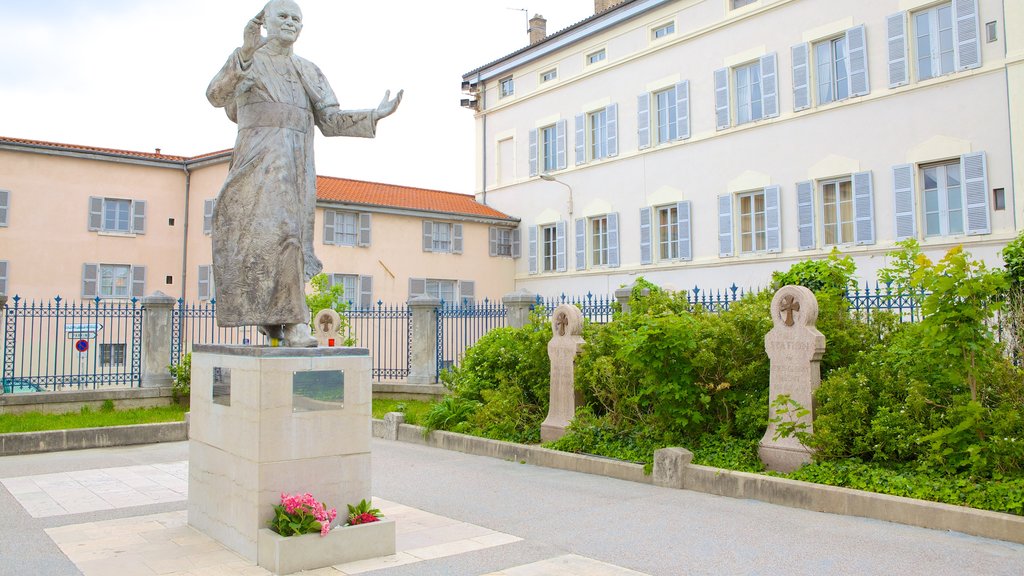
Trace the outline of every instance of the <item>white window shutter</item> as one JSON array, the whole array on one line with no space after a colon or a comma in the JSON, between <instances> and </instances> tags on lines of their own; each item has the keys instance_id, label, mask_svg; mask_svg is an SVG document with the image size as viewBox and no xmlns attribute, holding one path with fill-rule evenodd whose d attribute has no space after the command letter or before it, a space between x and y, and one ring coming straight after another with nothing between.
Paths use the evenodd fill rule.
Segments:
<instances>
[{"instance_id":1,"label":"white window shutter","mask_svg":"<svg viewBox=\"0 0 1024 576\"><path fill-rule=\"evenodd\" d=\"M424 221L423 224L422 251L427 252L431 252L433 243L433 223L429 221Z\"/></svg>"},{"instance_id":2,"label":"white window shutter","mask_svg":"<svg viewBox=\"0 0 1024 576\"><path fill-rule=\"evenodd\" d=\"M794 111L799 111L810 107L810 92L809 85L810 81L809 68L809 46L806 42L791 47L792 72L793 82L793 101Z\"/></svg>"},{"instance_id":3,"label":"white window shutter","mask_svg":"<svg viewBox=\"0 0 1024 576\"><path fill-rule=\"evenodd\" d=\"M494 257L498 256L498 229L494 227L489 227L489 256Z\"/></svg>"},{"instance_id":4,"label":"white window shutter","mask_svg":"<svg viewBox=\"0 0 1024 576\"><path fill-rule=\"evenodd\" d=\"M893 88L907 84L909 80L909 74L907 52L906 21L906 12L901 12L887 17L888 63L889 88Z\"/></svg>"},{"instance_id":5,"label":"white window shutter","mask_svg":"<svg viewBox=\"0 0 1024 576\"><path fill-rule=\"evenodd\" d=\"M618 220L618 213L610 213L607 215L608 229L608 265L613 268L620 267L619 233Z\"/></svg>"},{"instance_id":6,"label":"white window shutter","mask_svg":"<svg viewBox=\"0 0 1024 576\"><path fill-rule=\"evenodd\" d=\"M9 191L5 190L0 190L0 226L8 226L8 217L10 197Z\"/></svg>"},{"instance_id":7,"label":"white window shutter","mask_svg":"<svg viewBox=\"0 0 1024 576\"><path fill-rule=\"evenodd\" d=\"M216 199L208 199L204 201L203 229L203 233L208 235L212 233L212 225L214 208L216 203Z\"/></svg>"},{"instance_id":8,"label":"white window shutter","mask_svg":"<svg viewBox=\"0 0 1024 576\"><path fill-rule=\"evenodd\" d=\"M617 120L617 104L611 104L605 108L605 125L606 149L608 157L613 157L618 155Z\"/></svg>"},{"instance_id":9,"label":"white window shutter","mask_svg":"<svg viewBox=\"0 0 1024 576\"><path fill-rule=\"evenodd\" d=\"M954 30L955 34L957 70L963 70L981 67L981 51L977 0L953 0L955 19Z\"/></svg>"},{"instance_id":10,"label":"white window shutter","mask_svg":"<svg viewBox=\"0 0 1024 576\"><path fill-rule=\"evenodd\" d=\"M962 181L963 182L966 210L967 235L987 234L991 233L988 193L986 157L984 152L963 155L961 159Z\"/></svg>"},{"instance_id":11,"label":"white window shutter","mask_svg":"<svg viewBox=\"0 0 1024 576\"><path fill-rule=\"evenodd\" d=\"M764 189L765 199L766 252L771 253L781 252L780 202L780 187L777 185L769 186Z\"/></svg>"},{"instance_id":12,"label":"white window shutter","mask_svg":"<svg viewBox=\"0 0 1024 576\"><path fill-rule=\"evenodd\" d=\"M729 83L729 68L721 68L714 71L715 98L716 120L716 126L717 130L722 130L730 127L730 106Z\"/></svg>"},{"instance_id":13,"label":"white window shutter","mask_svg":"<svg viewBox=\"0 0 1024 576\"><path fill-rule=\"evenodd\" d=\"M676 107L677 112L676 121L676 131L678 139L683 140L690 138L689 82L686 80L675 85Z\"/></svg>"},{"instance_id":14,"label":"white window shutter","mask_svg":"<svg viewBox=\"0 0 1024 576\"><path fill-rule=\"evenodd\" d=\"M529 274L537 274L538 270L538 226L530 226L528 229L528 270Z\"/></svg>"},{"instance_id":15,"label":"white window shutter","mask_svg":"<svg viewBox=\"0 0 1024 576\"><path fill-rule=\"evenodd\" d=\"M906 164L892 167L893 179L895 234L897 241L917 237L916 224L915 191L915 166L911 164Z\"/></svg>"},{"instance_id":16,"label":"white window shutter","mask_svg":"<svg viewBox=\"0 0 1024 576\"><path fill-rule=\"evenodd\" d=\"M132 286L132 297L137 298L142 298L145 294L145 288L146 266L131 266Z\"/></svg>"},{"instance_id":17,"label":"white window shutter","mask_svg":"<svg viewBox=\"0 0 1024 576\"><path fill-rule=\"evenodd\" d=\"M640 209L640 256L641 264L650 264L653 262L652 253L652 207L644 207Z\"/></svg>"},{"instance_id":18,"label":"white window shutter","mask_svg":"<svg viewBox=\"0 0 1024 576\"><path fill-rule=\"evenodd\" d=\"M210 289L211 266L207 265L200 265L198 268L198 299L201 301L207 301L211 298Z\"/></svg>"},{"instance_id":19,"label":"white window shutter","mask_svg":"<svg viewBox=\"0 0 1024 576\"><path fill-rule=\"evenodd\" d=\"M538 176L538 155L539 151L538 142L538 129L530 129L529 134L528 161L529 165L529 176Z\"/></svg>"},{"instance_id":20,"label":"white window shutter","mask_svg":"<svg viewBox=\"0 0 1024 576\"><path fill-rule=\"evenodd\" d=\"M101 197L89 197L88 229L90 231L97 231L101 229L103 225L103 207L104 199Z\"/></svg>"},{"instance_id":21,"label":"white window shutter","mask_svg":"<svg viewBox=\"0 0 1024 576\"><path fill-rule=\"evenodd\" d=\"M719 235L720 257L728 257L733 255L733 234L732 211L732 194L718 195L719 229Z\"/></svg>"},{"instance_id":22,"label":"white window shutter","mask_svg":"<svg viewBox=\"0 0 1024 576\"><path fill-rule=\"evenodd\" d=\"M4 295L8 294L8 261L0 261L0 294Z\"/></svg>"},{"instance_id":23,"label":"white window shutter","mask_svg":"<svg viewBox=\"0 0 1024 576\"><path fill-rule=\"evenodd\" d=\"M559 272L565 272L567 268L566 244L567 222L563 220L556 222L556 270Z\"/></svg>"},{"instance_id":24,"label":"white window shutter","mask_svg":"<svg viewBox=\"0 0 1024 576\"><path fill-rule=\"evenodd\" d=\"M459 283L459 297L461 301L464 301L469 304L473 304L475 301L475 282L468 280L461 280Z\"/></svg>"},{"instance_id":25,"label":"white window shutter","mask_svg":"<svg viewBox=\"0 0 1024 576\"><path fill-rule=\"evenodd\" d=\"M463 225L457 223L452 225L452 251L456 254L463 254Z\"/></svg>"},{"instance_id":26,"label":"white window shutter","mask_svg":"<svg viewBox=\"0 0 1024 576\"><path fill-rule=\"evenodd\" d=\"M579 218L575 220L575 258L576 270L586 270L586 218Z\"/></svg>"},{"instance_id":27,"label":"white window shutter","mask_svg":"<svg viewBox=\"0 0 1024 576\"><path fill-rule=\"evenodd\" d=\"M136 200L132 202L132 232L136 234L145 234L146 226L146 213L147 205L146 201L140 200Z\"/></svg>"},{"instance_id":28,"label":"white window shutter","mask_svg":"<svg viewBox=\"0 0 1024 576\"><path fill-rule=\"evenodd\" d=\"M426 294L426 280L422 278L409 278L409 298L411 299Z\"/></svg>"},{"instance_id":29,"label":"white window shutter","mask_svg":"<svg viewBox=\"0 0 1024 576\"><path fill-rule=\"evenodd\" d=\"M855 221L855 243L859 245L869 245L875 243L875 234L873 200L873 186L872 175L870 171L853 173L852 178Z\"/></svg>"},{"instance_id":30,"label":"white window shutter","mask_svg":"<svg viewBox=\"0 0 1024 576\"><path fill-rule=\"evenodd\" d=\"M577 114L574 119L575 125L575 165L583 165L586 161L586 145L585 114Z\"/></svg>"},{"instance_id":31,"label":"white window shutter","mask_svg":"<svg viewBox=\"0 0 1024 576\"><path fill-rule=\"evenodd\" d=\"M867 63L866 35L864 24L846 30L845 36L848 55L850 96L860 96L868 94L870 90Z\"/></svg>"},{"instance_id":32,"label":"white window shutter","mask_svg":"<svg viewBox=\"0 0 1024 576\"><path fill-rule=\"evenodd\" d=\"M778 86L777 57L775 52L761 57L760 62L762 88L763 108L763 114L765 118L775 117L779 115Z\"/></svg>"},{"instance_id":33,"label":"white window shutter","mask_svg":"<svg viewBox=\"0 0 1024 576\"><path fill-rule=\"evenodd\" d=\"M678 258L683 261L688 261L692 260L691 201L680 201L677 205L678 243Z\"/></svg>"},{"instance_id":34,"label":"white window shutter","mask_svg":"<svg viewBox=\"0 0 1024 576\"><path fill-rule=\"evenodd\" d=\"M556 167L559 171L565 169L567 165L566 137L567 125L567 121L563 119L558 121L556 124Z\"/></svg>"},{"instance_id":35,"label":"white window shutter","mask_svg":"<svg viewBox=\"0 0 1024 576\"><path fill-rule=\"evenodd\" d=\"M323 231L323 244L330 245L335 243L335 231L336 213L332 210L324 210L323 215L324 226Z\"/></svg>"},{"instance_id":36,"label":"white window shutter","mask_svg":"<svg viewBox=\"0 0 1024 576\"><path fill-rule=\"evenodd\" d=\"M367 247L371 245L372 235L371 233L372 229L372 214L363 212L365 213L359 213L359 236L358 245L360 246Z\"/></svg>"},{"instance_id":37,"label":"white window shutter","mask_svg":"<svg viewBox=\"0 0 1024 576\"><path fill-rule=\"evenodd\" d=\"M511 251L511 255L513 259L521 257L521 236L520 229L516 228L511 231L512 242Z\"/></svg>"},{"instance_id":38,"label":"white window shutter","mask_svg":"<svg viewBox=\"0 0 1024 576\"><path fill-rule=\"evenodd\" d=\"M638 125L638 149L645 149L651 146L650 115L650 93L645 93L638 96L637 100L638 104L637 127Z\"/></svg>"},{"instance_id":39,"label":"white window shutter","mask_svg":"<svg viewBox=\"0 0 1024 576\"><path fill-rule=\"evenodd\" d=\"M82 286L82 299L88 299L95 298L98 294L98 264L83 263Z\"/></svg>"},{"instance_id":40,"label":"white window shutter","mask_svg":"<svg viewBox=\"0 0 1024 576\"><path fill-rule=\"evenodd\" d=\"M372 295L373 277L371 276L363 275L359 277L359 296L357 301L359 306L363 309L371 309L373 306L373 300Z\"/></svg>"},{"instance_id":41,"label":"white window shutter","mask_svg":"<svg viewBox=\"0 0 1024 576\"><path fill-rule=\"evenodd\" d=\"M815 229L813 203L813 195L814 191L813 182L809 181L801 181L796 184L798 211L797 210L798 221L799 250L806 250L815 248Z\"/></svg>"}]
</instances>

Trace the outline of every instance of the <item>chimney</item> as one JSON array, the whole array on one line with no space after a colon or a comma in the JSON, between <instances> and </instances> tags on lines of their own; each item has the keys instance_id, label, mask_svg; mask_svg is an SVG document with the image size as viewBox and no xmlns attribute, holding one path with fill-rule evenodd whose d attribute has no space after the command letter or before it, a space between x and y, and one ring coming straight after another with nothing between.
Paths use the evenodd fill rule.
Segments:
<instances>
[{"instance_id":1,"label":"chimney","mask_svg":"<svg viewBox=\"0 0 1024 576\"><path fill-rule=\"evenodd\" d=\"M529 29L528 27L529 41L530 45L535 44L545 39L546 35L546 20L539 14L535 14L534 17L529 20Z\"/></svg>"},{"instance_id":2,"label":"chimney","mask_svg":"<svg viewBox=\"0 0 1024 576\"><path fill-rule=\"evenodd\" d=\"M155 148L155 155L161 155L161 149L159 148Z\"/></svg>"},{"instance_id":3,"label":"chimney","mask_svg":"<svg viewBox=\"0 0 1024 576\"><path fill-rule=\"evenodd\" d=\"M601 13L607 10L617 4L621 2L621 0L594 0L594 7L595 5L594 13L597 14Z\"/></svg>"}]
</instances>

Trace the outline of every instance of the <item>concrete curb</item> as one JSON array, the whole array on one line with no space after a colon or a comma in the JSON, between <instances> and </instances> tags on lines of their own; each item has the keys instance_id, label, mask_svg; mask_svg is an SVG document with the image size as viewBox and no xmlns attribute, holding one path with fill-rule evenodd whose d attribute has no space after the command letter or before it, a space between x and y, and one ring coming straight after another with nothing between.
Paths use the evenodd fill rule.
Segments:
<instances>
[{"instance_id":1,"label":"concrete curb","mask_svg":"<svg viewBox=\"0 0 1024 576\"><path fill-rule=\"evenodd\" d=\"M540 466L612 477L625 480L734 498L751 499L794 508L875 519L932 529L955 531L971 535L1024 544L1024 516L979 510L965 507L755 474L690 464L692 453L676 448L668 448L656 455L653 475L645 475L642 465L590 456L556 451L540 447L486 439L443 431L434 431L425 437L422 427L402 423L403 418L394 417L386 421L373 419L373 436L483 456L488 456Z\"/></svg>"},{"instance_id":2,"label":"concrete curb","mask_svg":"<svg viewBox=\"0 0 1024 576\"><path fill-rule=\"evenodd\" d=\"M0 434L0 457L5 456L57 451L73 450L165 442L183 441L188 439L188 423L184 422L175 422L92 428L88 428L18 433Z\"/></svg>"}]
</instances>

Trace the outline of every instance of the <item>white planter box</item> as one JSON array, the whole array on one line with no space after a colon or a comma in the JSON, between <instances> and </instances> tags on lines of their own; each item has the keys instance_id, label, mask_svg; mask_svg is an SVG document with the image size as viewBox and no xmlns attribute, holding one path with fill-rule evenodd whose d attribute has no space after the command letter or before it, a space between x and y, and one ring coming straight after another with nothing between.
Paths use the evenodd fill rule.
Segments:
<instances>
[{"instance_id":1,"label":"white planter box","mask_svg":"<svg viewBox=\"0 0 1024 576\"><path fill-rule=\"evenodd\" d=\"M303 570L312 570L365 559L386 556L395 554L396 537L394 520L384 519L377 522L353 526L336 527L325 536L314 534L284 537L267 528L258 531L258 565L278 575L289 574Z\"/></svg>"}]
</instances>

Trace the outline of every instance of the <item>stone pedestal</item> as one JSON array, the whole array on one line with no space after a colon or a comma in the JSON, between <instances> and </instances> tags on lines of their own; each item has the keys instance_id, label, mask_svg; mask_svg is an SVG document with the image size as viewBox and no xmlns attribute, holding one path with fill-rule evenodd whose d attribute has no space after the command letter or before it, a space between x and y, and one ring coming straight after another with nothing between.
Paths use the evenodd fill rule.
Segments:
<instances>
[{"instance_id":1,"label":"stone pedestal","mask_svg":"<svg viewBox=\"0 0 1024 576\"><path fill-rule=\"evenodd\" d=\"M575 389L574 376L575 359L584 343L582 336L583 317L580 309L568 304L561 304L555 308L551 317L553 334L548 346L548 351L550 362L550 393L549 412L541 427L541 441L548 442L561 438L573 417L580 400Z\"/></svg>"},{"instance_id":2,"label":"stone pedestal","mask_svg":"<svg viewBox=\"0 0 1024 576\"><path fill-rule=\"evenodd\" d=\"M820 384L820 361L825 349L825 337L816 328L818 305L814 294L806 287L791 285L780 289L772 299L771 310L774 327L765 337L765 348L770 360L770 384L769 403L774 402L780 395L787 395L810 413L798 418L792 412L784 417L806 425L803 431L809 433L813 431L814 404L813 395ZM794 436L775 439L777 425L770 421L776 418L776 408L770 405L768 428L759 445L759 457L768 469L780 472L788 472L794 470L811 459L811 451Z\"/></svg>"},{"instance_id":3,"label":"stone pedestal","mask_svg":"<svg viewBox=\"0 0 1024 576\"><path fill-rule=\"evenodd\" d=\"M258 561L258 530L266 528L282 493L310 493L343 516L347 506L371 497L370 443L371 391L371 360L366 348L283 348L195 345L192 360L188 523L252 561ZM343 397L337 393L342 382Z\"/></svg>"}]
</instances>

